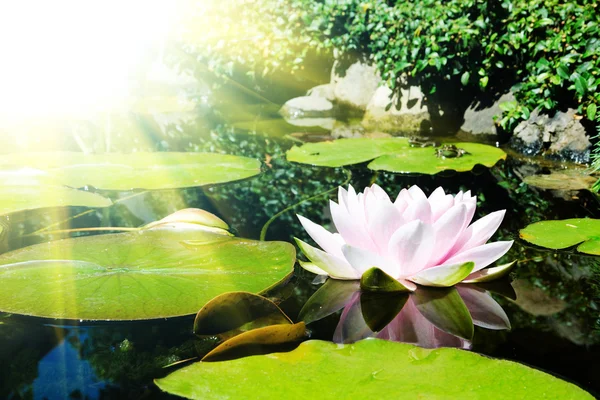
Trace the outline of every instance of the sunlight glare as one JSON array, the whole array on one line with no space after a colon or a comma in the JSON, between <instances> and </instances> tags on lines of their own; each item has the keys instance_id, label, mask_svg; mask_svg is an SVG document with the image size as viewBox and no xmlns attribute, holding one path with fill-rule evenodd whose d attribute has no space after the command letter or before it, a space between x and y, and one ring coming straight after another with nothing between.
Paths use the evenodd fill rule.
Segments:
<instances>
[{"instance_id":1,"label":"sunlight glare","mask_svg":"<svg viewBox=\"0 0 600 400\"><path fill-rule=\"evenodd\" d=\"M96 112L111 111L123 107L136 84L136 79L144 75L144 69L154 60L159 58L177 7L178 1L109 0L94 2L71 0L56 0L47 2L37 1L3 2L0 6L0 48L2 52L2 61L0 65L0 121L41 117L80 116Z\"/></svg>"}]
</instances>

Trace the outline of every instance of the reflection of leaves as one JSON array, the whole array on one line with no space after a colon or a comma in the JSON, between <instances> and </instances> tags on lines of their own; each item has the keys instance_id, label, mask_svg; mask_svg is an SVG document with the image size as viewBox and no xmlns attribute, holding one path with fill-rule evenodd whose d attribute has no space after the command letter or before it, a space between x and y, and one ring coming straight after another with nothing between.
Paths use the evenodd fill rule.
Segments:
<instances>
[{"instance_id":1,"label":"reflection of leaves","mask_svg":"<svg viewBox=\"0 0 600 400\"><path fill-rule=\"evenodd\" d=\"M401 310L410 296L405 293L388 293L366 292L361 294L360 301L363 319L369 328L374 332L379 332L392 321Z\"/></svg>"},{"instance_id":2,"label":"reflection of leaves","mask_svg":"<svg viewBox=\"0 0 600 400\"><path fill-rule=\"evenodd\" d=\"M414 293L413 297L416 306L420 313L438 328L444 331L465 339L471 340L474 332L473 322L469 311L458 292L455 288L442 289L426 288L420 288Z\"/></svg>"}]
</instances>

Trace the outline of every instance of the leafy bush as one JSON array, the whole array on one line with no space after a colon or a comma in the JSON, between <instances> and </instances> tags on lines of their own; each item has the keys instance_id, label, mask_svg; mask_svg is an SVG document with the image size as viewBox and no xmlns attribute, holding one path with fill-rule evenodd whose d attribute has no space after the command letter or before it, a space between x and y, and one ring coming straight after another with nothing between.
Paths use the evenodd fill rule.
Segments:
<instances>
[{"instance_id":1,"label":"leafy bush","mask_svg":"<svg viewBox=\"0 0 600 400\"><path fill-rule=\"evenodd\" d=\"M555 0L507 0L499 1L453 0L448 1L434 0L391 2L382 0L375 0L365 3L354 1L329 9L330 17L324 31L324 42L347 52L356 50L368 52L393 90L406 81L420 85L430 93L435 92L438 81L459 81L465 86L476 86L483 91L497 91L516 83L515 92L517 102L506 104L501 122L505 127L529 116L531 111L537 107L549 111L575 106L580 113L593 120L600 101L600 75L600 15L596 1L591 0L570 1L566 3ZM346 32L335 37L333 26L342 21Z\"/></svg>"}]
</instances>

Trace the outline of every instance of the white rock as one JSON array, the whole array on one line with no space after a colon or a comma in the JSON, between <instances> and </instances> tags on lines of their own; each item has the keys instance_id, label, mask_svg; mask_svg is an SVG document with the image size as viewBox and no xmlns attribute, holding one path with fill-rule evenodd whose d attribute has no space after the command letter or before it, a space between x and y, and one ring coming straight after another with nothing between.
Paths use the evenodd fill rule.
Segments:
<instances>
[{"instance_id":1,"label":"white rock","mask_svg":"<svg viewBox=\"0 0 600 400\"><path fill-rule=\"evenodd\" d=\"M334 86L334 92L336 100L341 103L345 104L358 109L365 110L370 100L375 92L381 81L381 77L376 67L361 63L362 62L356 62L347 69L344 76L339 76L332 73L332 83Z\"/></svg>"},{"instance_id":2,"label":"white rock","mask_svg":"<svg viewBox=\"0 0 600 400\"><path fill-rule=\"evenodd\" d=\"M362 123L368 130L378 130L386 132L399 132L412 134L421 132L424 121L429 123L430 117L427 107L423 103L423 94L419 87L413 86L401 89L399 101L397 96L393 96L392 90L386 86L380 86L375 92L368 104ZM391 107L388 107L391 101Z\"/></svg>"},{"instance_id":3,"label":"white rock","mask_svg":"<svg viewBox=\"0 0 600 400\"><path fill-rule=\"evenodd\" d=\"M329 117L333 114L333 104L325 98L317 96L303 96L288 100L282 107L279 112L284 118L289 119L310 118L314 117L318 118Z\"/></svg>"}]
</instances>

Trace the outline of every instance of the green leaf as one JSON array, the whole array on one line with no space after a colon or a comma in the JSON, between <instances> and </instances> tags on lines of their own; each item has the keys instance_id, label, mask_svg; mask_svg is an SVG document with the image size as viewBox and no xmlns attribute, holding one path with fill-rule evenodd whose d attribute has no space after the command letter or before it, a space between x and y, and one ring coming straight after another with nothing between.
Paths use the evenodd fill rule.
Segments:
<instances>
[{"instance_id":1,"label":"green leaf","mask_svg":"<svg viewBox=\"0 0 600 400\"><path fill-rule=\"evenodd\" d=\"M564 249L582 243L576 249L587 254L600 255L600 220L588 218L581 219L575 218L572 219L537 222L529 225L520 231L520 237L524 240L536 245L553 249Z\"/></svg>"},{"instance_id":2,"label":"green leaf","mask_svg":"<svg viewBox=\"0 0 600 400\"><path fill-rule=\"evenodd\" d=\"M597 108L596 104L595 104L591 103L593 104L588 105L587 110L587 118L592 121L594 121L596 116Z\"/></svg>"},{"instance_id":3,"label":"green leaf","mask_svg":"<svg viewBox=\"0 0 600 400\"><path fill-rule=\"evenodd\" d=\"M568 70L566 66L562 64L560 64L557 68L557 73L561 78L565 79L569 79L569 74Z\"/></svg>"},{"instance_id":4,"label":"green leaf","mask_svg":"<svg viewBox=\"0 0 600 400\"><path fill-rule=\"evenodd\" d=\"M513 100L514 101L509 101L503 102L499 104L499 108L503 111L505 111L507 112L515 110L518 104L517 101Z\"/></svg>"},{"instance_id":5,"label":"green leaf","mask_svg":"<svg viewBox=\"0 0 600 400\"><path fill-rule=\"evenodd\" d=\"M248 292L227 292L216 297L203 306L196 316L193 331L196 335L205 336L212 336L217 335L231 337L242 332L266 326L281 324L291 324L291 321L276 304L264 297Z\"/></svg>"},{"instance_id":6,"label":"green leaf","mask_svg":"<svg viewBox=\"0 0 600 400\"><path fill-rule=\"evenodd\" d=\"M190 399L242 399L252 395L270 399L283 398L305 399L314 398L316 392L321 400L353 398L395 399L399 397L481 399L502 397L539 399L547 397L575 399L594 399L591 395L574 385L532 368L510 361L493 359L463 350L443 348L433 350L420 348L412 345L375 339L366 339L350 345L340 345L328 342L314 340L302 343L298 348L290 352L242 358L225 362L199 362L178 370L164 378L155 381L161 390Z\"/></svg>"},{"instance_id":7,"label":"green leaf","mask_svg":"<svg viewBox=\"0 0 600 400\"><path fill-rule=\"evenodd\" d=\"M419 312L433 324L440 329L451 334L467 340L471 340L474 332L474 325L470 313L460 295L455 288L446 288L442 289L421 287L413 293L413 300Z\"/></svg>"},{"instance_id":8,"label":"green leaf","mask_svg":"<svg viewBox=\"0 0 600 400\"><path fill-rule=\"evenodd\" d=\"M207 185L243 179L259 174L261 163L257 160L244 157L211 153L187 153L167 152L120 154L116 153L88 154L73 152L49 152L47 153L15 153L0 156L0 169L5 170L28 167L47 172L53 182L76 188L88 186L106 190L157 189L166 189Z\"/></svg>"},{"instance_id":9,"label":"green leaf","mask_svg":"<svg viewBox=\"0 0 600 400\"><path fill-rule=\"evenodd\" d=\"M111 200L97 194L85 191L73 189L61 186L45 185L40 185L34 184L30 185L8 184L0 178L0 215L26 210L49 207L81 206L90 207L106 207L112 204Z\"/></svg>"},{"instance_id":10,"label":"green leaf","mask_svg":"<svg viewBox=\"0 0 600 400\"><path fill-rule=\"evenodd\" d=\"M363 273L360 280L360 287L362 291L379 292L409 292L409 290L397 280L390 276L380 269L376 267L373 267Z\"/></svg>"},{"instance_id":11,"label":"green leaf","mask_svg":"<svg viewBox=\"0 0 600 400\"><path fill-rule=\"evenodd\" d=\"M483 88L487 87L487 85L489 81L489 77L488 76L484 76L480 78L479 83L480 87Z\"/></svg>"},{"instance_id":12,"label":"green leaf","mask_svg":"<svg viewBox=\"0 0 600 400\"><path fill-rule=\"evenodd\" d=\"M295 259L294 247L290 243L276 242L259 242L201 230L193 231L179 231L163 229L75 238L39 244L0 255L0 277L3 287L0 297L0 311L52 318L99 320L132 320L170 317L195 313L211 299L225 292L238 291L260 292L287 277L292 272Z\"/></svg>"},{"instance_id":13,"label":"green leaf","mask_svg":"<svg viewBox=\"0 0 600 400\"><path fill-rule=\"evenodd\" d=\"M384 170L399 173L412 173L435 174L444 170L470 171L476 164L481 164L487 167L492 167L500 160L505 159L506 155L501 149L491 146L474 143L455 143L453 144L469 153L461 157L449 158L437 157L435 148L429 147L411 147L407 138L385 138L381 139L367 138L360 138L356 139L339 139L334 141L317 143L309 143L299 147L295 146L286 153L289 161L321 166L336 167L360 163L376 158L367 167L373 170Z\"/></svg>"},{"instance_id":14,"label":"green leaf","mask_svg":"<svg viewBox=\"0 0 600 400\"><path fill-rule=\"evenodd\" d=\"M470 72L467 71L463 73L461 77L461 82L463 86L466 86L469 82L470 76Z\"/></svg>"},{"instance_id":15,"label":"green leaf","mask_svg":"<svg viewBox=\"0 0 600 400\"><path fill-rule=\"evenodd\" d=\"M584 96L587 90L587 83L585 78L579 75L578 74L574 81L576 91L580 97Z\"/></svg>"}]
</instances>

